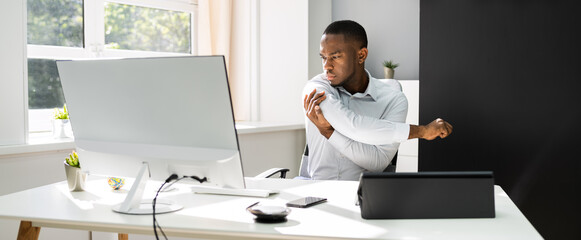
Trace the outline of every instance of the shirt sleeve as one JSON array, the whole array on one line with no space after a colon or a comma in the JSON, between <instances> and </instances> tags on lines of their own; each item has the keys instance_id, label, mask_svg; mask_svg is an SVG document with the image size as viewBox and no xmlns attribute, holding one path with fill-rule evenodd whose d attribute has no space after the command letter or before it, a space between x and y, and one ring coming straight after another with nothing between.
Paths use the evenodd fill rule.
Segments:
<instances>
[{"instance_id":1,"label":"shirt sleeve","mask_svg":"<svg viewBox=\"0 0 581 240\"><path fill-rule=\"evenodd\" d=\"M401 122L394 122L389 120L370 117L357 114L350 110L341 103L336 90L331 87L321 83L315 82L309 82L302 93L307 94L311 91L316 88L318 92L325 91L327 98L320 105L323 114L327 120L333 127L337 131L348 138L357 142L373 145L380 145L391 144L395 142L402 142L408 139L409 131L409 124ZM401 106L407 109L407 104Z\"/></svg>"},{"instance_id":2,"label":"shirt sleeve","mask_svg":"<svg viewBox=\"0 0 581 240\"><path fill-rule=\"evenodd\" d=\"M370 145L354 141L346 137L339 132L335 132L328 140L331 145L344 156L360 167L370 171L382 172L387 167L397 152L400 143L395 143L383 145Z\"/></svg>"},{"instance_id":3,"label":"shirt sleeve","mask_svg":"<svg viewBox=\"0 0 581 240\"><path fill-rule=\"evenodd\" d=\"M388 144L378 145L372 145L358 142L348 138L336 130L327 141L344 156L360 167L370 171L383 171L389 164L397 152L400 144L399 142L393 142ZM407 102L405 99L397 99L389 109L387 114L383 118L390 121L397 122L401 122L405 121L407 114Z\"/></svg>"}]
</instances>

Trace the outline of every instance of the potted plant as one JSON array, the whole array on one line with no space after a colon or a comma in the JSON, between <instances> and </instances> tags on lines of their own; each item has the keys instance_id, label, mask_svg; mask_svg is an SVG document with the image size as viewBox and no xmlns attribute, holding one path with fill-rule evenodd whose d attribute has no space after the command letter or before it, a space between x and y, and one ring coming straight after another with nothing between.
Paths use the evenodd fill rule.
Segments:
<instances>
[{"instance_id":1,"label":"potted plant","mask_svg":"<svg viewBox=\"0 0 581 240\"><path fill-rule=\"evenodd\" d=\"M72 137L72 129L70 124L69 115L66 106L66 104L64 104L62 112L61 110L56 108L54 109L53 130L53 137L56 138L68 138Z\"/></svg>"},{"instance_id":2,"label":"potted plant","mask_svg":"<svg viewBox=\"0 0 581 240\"><path fill-rule=\"evenodd\" d=\"M394 71L399 65L399 63L393 63L392 59L388 61L384 61L383 63L384 69L384 78L389 79L394 79Z\"/></svg>"},{"instance_id":3,"label":"potted plant","mask_svg":"<svg viewBox=\"0 0 581 240\"><path fill-rule=\"evenodd\" d=\"M84 190L87 174L82 172L80 167L79 158L78 154L73 150L65 160L64 163L65 170L68 186L70 191L82 191Z\"/></svg>"}]
</instances>

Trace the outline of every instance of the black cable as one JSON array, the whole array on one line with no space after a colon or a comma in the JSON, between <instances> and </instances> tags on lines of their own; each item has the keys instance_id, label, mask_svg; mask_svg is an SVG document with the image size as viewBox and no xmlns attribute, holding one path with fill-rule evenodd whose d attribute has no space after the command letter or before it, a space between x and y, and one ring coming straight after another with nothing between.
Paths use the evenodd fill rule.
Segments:
<instances>
[{"instance_id":1,"label":"black cable","mask_svg":"<svg viewBox=\"0 0 581 240\"><path fill-rule=\"evenodd\" d=\"M166 240L167 240L167 237L163 230L159 224L156 218L156 204L157 198L162 189L164 188L165 184L170 183L168 186L169 187L175 183L185 178L191 178L198 181L200 183L206 182L207 178L205 177L200 179L199 177L195 176L185 176L179 179L177 174L172 174L171 176L167 178L157 191L152 203L152 204L153 226L156 239L159 240L157 229L158 228ZM174 181L173 184L169 182Z\"/></svg>"},{"instance_id":2,"label":"black cable","mask_svg":"<svg viewBox=\"0 0 581 240\"><path fill-rule=\"evenodd\" d=\"M159 193L159 189L158 191L156 194L156 195L153 200L152 205L153 224L154 233L156 238L157 239L159 240L159 237L157 231L157 226L158 226L156 218L156 207L155 209L157 196ZM161 189L166 183L164 182L160 188ZM167 240L167 236L166 238L164 233L164 236ZM162 232L163 234L163 231Z\"/></svg>"},{"instance_id":3,"label":"black cable","mask_svg":"<svg viewBox=\"0 0 581 240\"><path fill-rule=\"evenodd\" d=\"M198 181L200 183L202 183L207 181L207 178L205 177L201 179L199 177L195 176L188 176L191 178ZM187 177L186 175L185 177Z\"/></svg>"},{"instance_id":4,"label":"black cable","mask_svg":"<svg viewBox=\"0 0 581 240\"><path fill-rule=\"evenodd\" d=\"M153 225L155 237L159 240L159 237L157 233L157 229L158 227L166 240L167 238L167 237L162 229L159 224L156 218L156 203L159 192L163 189L164 185L178 178L178 175L176 174L172 174L171 176L167 178L163 184L161 185L156 194L153 200L152 205Z\"/></svg>"}]
</instances>

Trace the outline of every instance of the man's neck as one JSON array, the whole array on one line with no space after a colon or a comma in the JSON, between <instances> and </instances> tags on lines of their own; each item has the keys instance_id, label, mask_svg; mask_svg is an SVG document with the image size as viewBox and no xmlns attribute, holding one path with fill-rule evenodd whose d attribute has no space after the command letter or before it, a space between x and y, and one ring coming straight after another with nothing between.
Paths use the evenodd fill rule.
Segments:
<instances>
[{"instance_id":1,"label":"man's neck","mask_svg":"<svg viewBox=\"0 0 581 240\"><path fill-rule=\"evenodd\" d=\"M348 92L352 94L352 95L356 93L361 93L365 92L368 86L369 82L369 77L366 71L362 70L355 74L355 78L354 81L350 81L350 84L347 84L342 87Z\"/></svg>"}]
</instances>

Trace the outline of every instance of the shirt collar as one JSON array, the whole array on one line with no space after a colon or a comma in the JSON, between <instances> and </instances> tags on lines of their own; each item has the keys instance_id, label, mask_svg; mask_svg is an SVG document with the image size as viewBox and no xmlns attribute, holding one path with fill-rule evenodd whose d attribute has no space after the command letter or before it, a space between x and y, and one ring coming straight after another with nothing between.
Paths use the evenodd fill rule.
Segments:
<instances>
[{"instance_id":1,"label":"shirt collar","mask_svg":"<svg viewBox=\"0 0 581 240\"><path fill-rule=\"evenodd\" d=\"M366 93L371 96L374 100L377 100L379 96L377 88L377 84L379 81L375 78L371 76L371 75L366 68L365 70L369 78L369 83L367 88L365 92Z\"/></svg>"},{"instance_id":2,"label":"shirt collar","mask_svg":"<svg viewBox=\"0 0 581 240\"><path fill-rule=\"evenodd\" d=\"M376 85L378 81L378 80L371 76L371 75L366 68L365 70L367 75L368 75L369 81L367 88L363 93L357 93L352 96L362 98L366 96L370 96L373 100L377 100L378 96L377 86ZM351 94L342 87L338 87L338 89L345 93Z\"/></svg>"}]
</instances>

